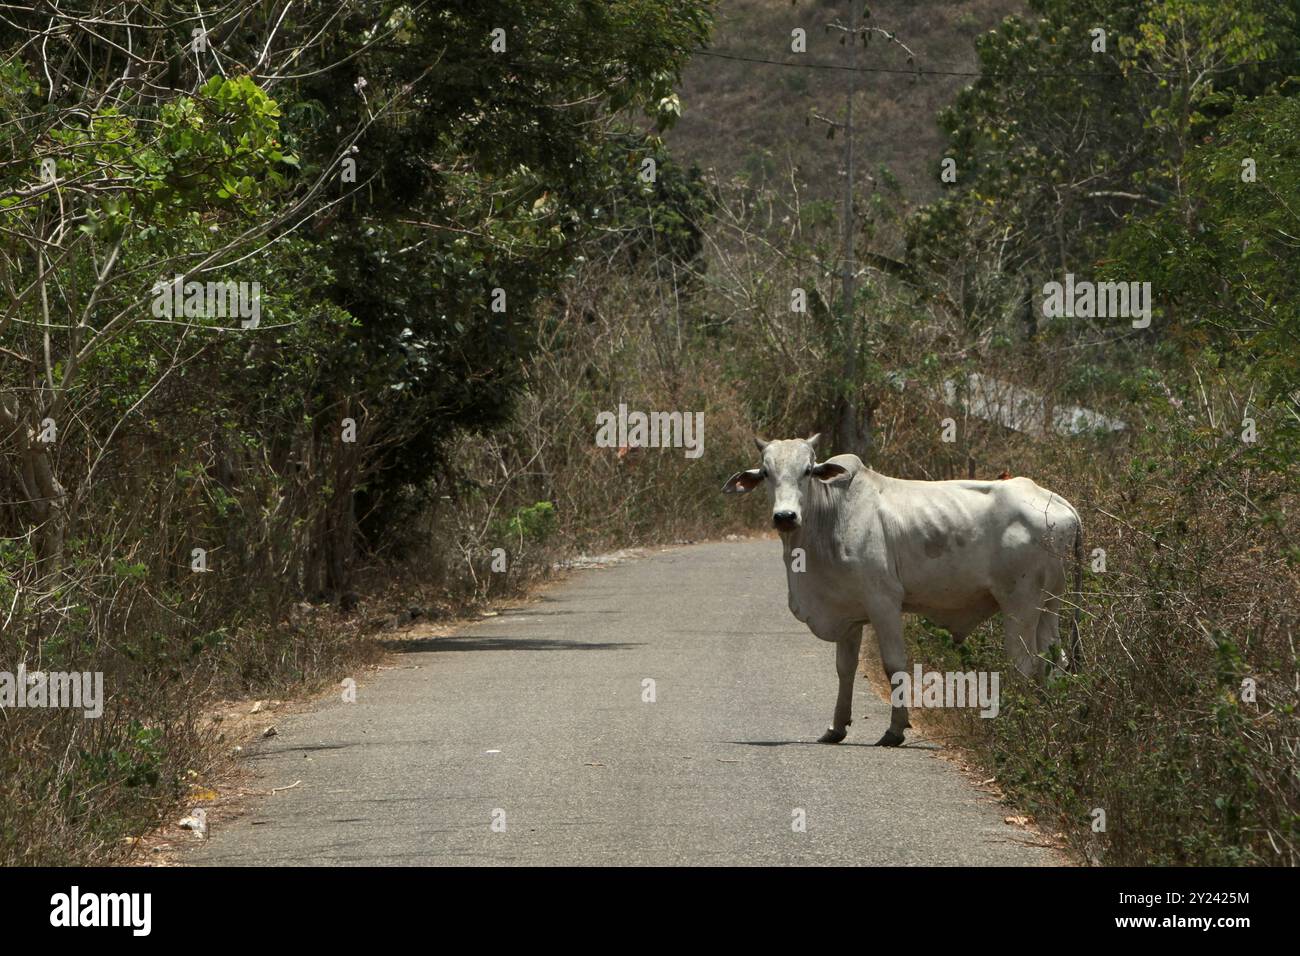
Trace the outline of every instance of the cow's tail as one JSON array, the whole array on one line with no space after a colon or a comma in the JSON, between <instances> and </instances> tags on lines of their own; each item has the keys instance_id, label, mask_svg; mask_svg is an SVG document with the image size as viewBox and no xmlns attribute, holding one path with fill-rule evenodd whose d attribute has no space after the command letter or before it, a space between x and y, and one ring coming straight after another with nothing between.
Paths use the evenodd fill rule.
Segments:
<instances>
[{"instance_id":1,"label":"cow's tail","mask_svg":"<svg viewBox=\"0 0 1300 956\"><path fill-rule=\"evenodd\" d=\"M1072 629L1069 671L1076 672L1080 669L1080 653L1081 649L1080 626L1082 603L1083 548L1082 531L1082 522L1076 510L1076 527L1073 546L1074 554L1074 606L1072 618Z\"/></svg>"}]
</instances>

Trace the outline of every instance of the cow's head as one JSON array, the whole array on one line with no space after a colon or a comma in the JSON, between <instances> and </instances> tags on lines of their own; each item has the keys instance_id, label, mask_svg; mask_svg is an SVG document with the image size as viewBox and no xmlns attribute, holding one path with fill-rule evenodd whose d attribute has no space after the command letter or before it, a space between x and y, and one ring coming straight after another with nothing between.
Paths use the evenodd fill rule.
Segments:
<instances>
[{"instance_id":1,"label":"cow's head","mask_svg":"<svg viewBox=\"0 0 1300 956\"><path fill-rule=\"evenodd\" d=\"M762 467L736 473L724 485L723 492L729 494L749 492L762 483L766 486L772 510L773 525L781 532L792 532L799 528L803 520L805 498L811 481L829 482L849 473L846 468L830 462L817 464L814 447L821 435L816 434L807 439L765 441L759 437L754 440L762 456Z\"/></svg>"}]
</instances>

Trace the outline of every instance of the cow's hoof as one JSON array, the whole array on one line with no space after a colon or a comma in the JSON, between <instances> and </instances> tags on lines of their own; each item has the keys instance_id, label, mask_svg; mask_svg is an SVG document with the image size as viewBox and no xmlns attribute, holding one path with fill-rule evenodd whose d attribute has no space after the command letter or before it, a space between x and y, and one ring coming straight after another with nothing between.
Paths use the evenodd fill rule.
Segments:
<instances>
[{"instance_id":1,"label":"cow's hoof","mask_svg":"<svg viewBox=\"0 0 1300 956\"><path fill-rule=\"evenodd\" d=\"M902 744L905 738L903 734L890 729L878 740L876 746L889 747L896 747Z\"/></svg>"},{"instance_id":2,"label":"cow's hoof","mask_svg":"<svg viewBox=\"0 0 1300 956\"><path fill-rule=\"evenodd\" d=\"M819 743L830 744L837 744L841 742L846 738L847 734L846 730L837 730L833 728L829 728L818 740Z\"/></svg>"}]
</instances>

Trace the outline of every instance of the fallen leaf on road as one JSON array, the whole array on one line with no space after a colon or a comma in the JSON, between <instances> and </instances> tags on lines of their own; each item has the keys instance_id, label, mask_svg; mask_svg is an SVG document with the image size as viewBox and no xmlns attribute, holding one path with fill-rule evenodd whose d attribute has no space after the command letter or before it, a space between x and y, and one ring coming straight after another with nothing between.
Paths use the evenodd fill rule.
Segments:
<instances>
[{"instance_id":1,"label":"fallen leaf on road","mask_svg":"<svg viewBox=\"0 0 1300 956\"><path fill-rule=\"evenodd\" d=\"M1009 816L1004 819L1005 823L1021 826L1026 826L1029 822L1029 817L1025 816Z\"/></svg>"},{"instance_id":2,"label":"fallen leaf on road","mask_svg":"<svg viewBox=\"0 0 1300 956\"><path fill-rule=\"evenodd\" d=\"M278 730L274 726L270 726L263 732L262 737L265 738L269 738L278 735Z\"/></svg>"}]
</instances>

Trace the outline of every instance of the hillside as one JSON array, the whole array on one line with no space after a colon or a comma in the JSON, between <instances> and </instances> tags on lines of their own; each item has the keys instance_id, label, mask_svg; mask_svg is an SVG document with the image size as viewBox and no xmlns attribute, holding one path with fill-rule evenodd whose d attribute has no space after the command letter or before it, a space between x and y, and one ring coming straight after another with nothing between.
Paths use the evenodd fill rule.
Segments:
<instances>
[{"instance_id":1,"label":"hillside","mask_svg":"<svg viewBox=\"0 0 1300 956\"><path fill-rule=\"evenodd\" d=\"M796 165L801 186L811 198L838 198L842 187L843 155L841 139L827 140L825 124L805 121L814 110L831 119L842 121L849 74L843 69L821 69L811 64L849 64L850 50L826 24L847 18L851 6L842 0L802 0L794 5L767 0L720 0L711 52L694 58L686 69L682 90L683 116L668 138L679 155L723 176L740 174L787 177L790 164ZM971 78L967 77L877 73L860 75L854 104L858 169L870 175L883 164L897 177L904 196L914 203L935 196L934 167L944 140L935 122L936 115ZM1008 15L1026 8L1022 0L941 0L920 4L904 0L872 2L870 25L891 31L916 54L916 66L932 70L973 71L976 63L973 39ZM859 54L861 66L908 70L906 52L877 37ZM807 53L790 53L791 31L798 26L807 31ZM787 66L726 58L730 55L776 61Z\"/></svg>"}]
</instances>

